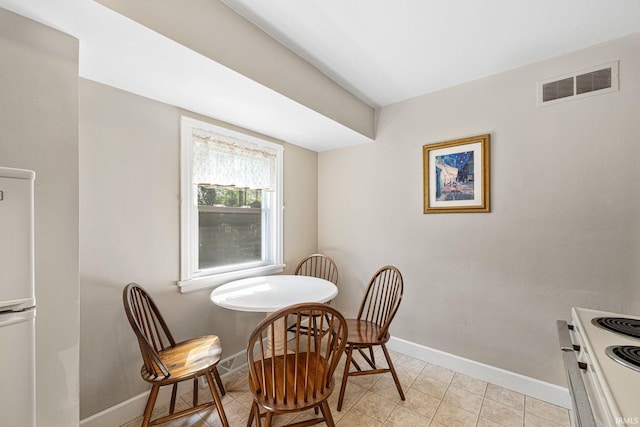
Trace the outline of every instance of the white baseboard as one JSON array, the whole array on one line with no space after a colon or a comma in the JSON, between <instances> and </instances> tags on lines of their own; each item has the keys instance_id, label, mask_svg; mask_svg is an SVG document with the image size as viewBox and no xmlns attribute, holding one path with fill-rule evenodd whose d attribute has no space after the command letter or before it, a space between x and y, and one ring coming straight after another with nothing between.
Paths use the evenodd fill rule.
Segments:
<instances>
[{"instance_id":1,"label":"white baseboard","mask_svg":"<svg viewBox=\"0 0 640 427\"><path fill-rule=\"evenodd\" d=\"M461 373L562 407L570 409L570 397L567 389L559 386L454 355L398 338L392 337L388 344L388 348L397 352L440 366L456 371ZM149 392L145 392L80 421L80 427L112 427L122 425L140 416L144 411ZM222 379L246 365L246 353L242 351L222 360L218 366ZM166 387L160 391L157 404L167 403L170 399L170 388ZM179 395L190 391L191 383L184 383L179 388Z\"/></svg>"},{"instance_id":2,"label":"white baseboard","mask_svg":"<svg viewBox=\"0 0 640 427\"><path fill-rule=\"evenodd\" d=\"M565 408L572 409L568 389L529 377L444 352L398 338L392 337L387 346L391 350L440 366L456 371L461 373L535 398Z\"/></svg>"},{"instance_id":3,"label":"white baseboard","mask_svg":"<svg viewBox=\"0 0 640 427\"><path fill-rule=\"evenodd\" d=\"M91 416L80 421L80 427L118 427L142 415L144 411L150 391L140 394ZM221 361L218 365L218 370L223 380L230 374L246 366L247 360L245 351L241 351ZM162 387L159 392L156 405L161 405L170 401L171 393L171 387ZM179 384L178 391L179 396L192 390L192 382L188 381Z\"/></svg>"}]
</instances>

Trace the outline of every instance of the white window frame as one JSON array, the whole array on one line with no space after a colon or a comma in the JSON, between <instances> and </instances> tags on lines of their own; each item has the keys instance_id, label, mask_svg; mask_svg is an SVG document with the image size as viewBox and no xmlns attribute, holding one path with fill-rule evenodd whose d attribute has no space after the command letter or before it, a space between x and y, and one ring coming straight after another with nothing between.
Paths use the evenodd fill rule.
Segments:
<instances>
[{"instance_id":1,"label":"white window frame","mask_svg":"<svg viewBox=\"0 0 640 427\"><path fill-rule=\"evenodd\" d=\"M182 116L181 121L181 178L180 256L180 279L177 283L182 293L211 288L233 280L255 276L279 273L284 270L283 257L283 147L269 141L208 123ZM267 220L263 222L263 253L265 257L264 261L215 268L202 271L198 270L198 206L194 203L196 199L192 182L192 137L194 129L221 135L244 145L274 150L276 154L276 190L266 198L263 191L263 216L267 214Z\"/></svg>"}]
</instances>

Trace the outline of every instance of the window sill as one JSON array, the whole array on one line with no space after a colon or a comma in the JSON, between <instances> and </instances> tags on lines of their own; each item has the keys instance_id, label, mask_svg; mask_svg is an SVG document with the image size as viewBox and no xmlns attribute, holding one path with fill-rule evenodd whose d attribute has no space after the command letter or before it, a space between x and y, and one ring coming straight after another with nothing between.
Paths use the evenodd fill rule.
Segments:
<instances>
[{"instance_id":1,"label":"window sill","mask_svg":"<svg viewBox=\"0 0 640 427\"><path fill-rule=\"evenodd\" d=\"M285 266L284 264L262 266L250 269L229 272L215 275L199 277L185 280L178 281L177 284L181 293L187 293L209 288L214 288L228 282L245 278L266 275L279 273L283 271Z\"/></svg>"}]
</instances>

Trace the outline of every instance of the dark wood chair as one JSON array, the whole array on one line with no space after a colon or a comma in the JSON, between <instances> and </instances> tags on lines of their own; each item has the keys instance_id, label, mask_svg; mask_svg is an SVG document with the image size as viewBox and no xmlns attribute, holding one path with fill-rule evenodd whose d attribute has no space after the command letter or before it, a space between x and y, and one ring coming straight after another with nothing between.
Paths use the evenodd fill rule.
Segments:
<instances>
[{"instance_id":1,"label":"dark wood chair","mask_svg":"<svg viewBox=\"0 0 640 427\"><path fill-rule=\"evenodd\" d=\"M176 343L168 327L153 300L141 286L131 282L124 288L123 295L124 308L130 324L137 338L143 361L141 377L153 385L145 408L142 426L154 425L185 416L215 405L223 426L229 426L214 381L224 396L225 392L217 367L222 351L219 338L213 334ZM193 379L193 406L175 413L175 406L178 382ZM160 388L166 385L173 385L169 414L151 421L152 414ZM212 402L198 404L198 379L201 375L205 377L213 398Z\"/></svg>"},{"instance_id":2,"label":"dark wood chair","mask_svg":"<svg viewBox=\"0 0 640 427\"><path fill-rule=\"evenodd\" d=\"M347 319L348 335L346 349L346 359L337 408L341 411L348 377L353 376L377 374L391 372L401 399L406 400L396 372L385 344L390 340L389 327L397 311L403 295L403 279L399 270L392 266L384 266L377 271L370 280L356 319ZM383 351L388 367L384 368L376 366L373 349L379 345ZM353 350L357 350L371 369L363 370L353 358ZM369 355L365 354L364 349L369 349ZM356 371L350 371L352 364Z\"/></svg>"},{"instance_id":3,"label":"dark wood chair","mask_svg":"<svg viewBox=\"0 0 640 427\"><path fill-rule=\"evenodd\" d=\"M321 278L329 281L337 285L338 281L338 270L334 261L329 256L321 254L313 254L300 261L296 269L294 274Z\"/></svg>"},{"instance_id":4,"label":"dark wood chair","mask_svg":"<svg viewBox=\"0 0 640 427\"><path fill-rule=\"evenodd\" d=\"M247 425L250 427L255 420L257 426L261 425L260 416L266 416L265 427L271 427L274 415L320 408L322 416L295 423L289 426L307 426L325 422L329 426L335 426L327 400L334 389L334 372L345 347L348 332L345 319L337 310L326 304L316 303L303 303L284 308L270 315L260 323L250 337L248 344L249 386L254 399ZM295 326L295 337L291 340L274 343L276 328L282 328L282 333L292 322ZM319 314L316 321L304 331L301 327L304 319ZM327 329L334 332L325 334L318 332ZM266 413L260 414L261 408Z\"/></svg>"},{"instance_id":5,"label":"dark wood chair","mask_svg":"<svg viewBox=\"0 0 640 427\"><path fill-rule=\"evenodd\" d=\"M338 270L336 264L329 256L322 254L312 254L300 261L295 270L294 274L297 275L307 276L319 278L327 280L337 286L338 280ZM300 327L306 328L306 324L304 324ZM287 332L293 332L292 327ZM331 300L326 303L330 304Z\"/></svg>"}]
</instances>

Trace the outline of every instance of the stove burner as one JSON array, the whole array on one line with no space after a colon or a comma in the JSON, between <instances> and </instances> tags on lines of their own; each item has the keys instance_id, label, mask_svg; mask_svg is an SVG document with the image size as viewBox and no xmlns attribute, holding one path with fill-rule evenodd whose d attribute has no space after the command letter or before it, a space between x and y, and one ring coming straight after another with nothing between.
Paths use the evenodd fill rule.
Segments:
<instances>
[{"instance_id":1,"label":"stove burner","mask_svg":"<svg viewBox=\"0 0 640 427\"><path fill-rule=\"evenodd\" d=\"M636 346L624 346L610 346L606 348L606 354L615 361L625 366L640 372L640 347Z\"/></svg>"},{"instance_id":2,"label":"stove burner","mask_svg":"<svg viewBox=\"0 0 640 427\"><path fill-rule=\"evenodd\" d=\"M592 320L592 323L597 326L610 331L627 336L636 338L640 338L640 320L636 319L615 317L597 317Z\"/></svg>"}]
</instances>

